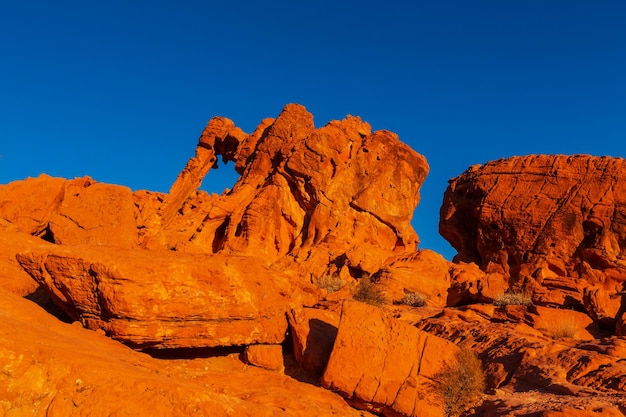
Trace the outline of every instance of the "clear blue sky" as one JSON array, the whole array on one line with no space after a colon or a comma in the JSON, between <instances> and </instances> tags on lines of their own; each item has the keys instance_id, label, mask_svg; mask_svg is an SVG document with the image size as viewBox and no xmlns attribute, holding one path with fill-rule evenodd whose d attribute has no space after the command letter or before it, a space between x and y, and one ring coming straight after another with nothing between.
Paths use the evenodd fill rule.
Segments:
<instances>
[{"instance_id":1,"label":"clear blue sky","mask_svg":"<svg viewBox=\"0 0 626 417\"><path fill-rule=\"evenodd\" d=\"M0 1L0 184L44 173L69 178L88 175L99 181L126 185L134 189L166 191L192 154L199 135L211 116L225 115L249 133L264 117L275 117L287 102L303 103L314 115L318 127L348 114L359 115L377 129L389 129L426 158L431 166L413 222L425 248L437 250L450 259L455 253L437 233L438 212L448 179L462 173L468 166L507 156L540 153L586 154L620 156L626 155L626 1L581 0L335 1L138 1L132 0L56 1ZM229 166L210 173L202 187L218 192L236 180Z\"/></svg>"}]
</instances>

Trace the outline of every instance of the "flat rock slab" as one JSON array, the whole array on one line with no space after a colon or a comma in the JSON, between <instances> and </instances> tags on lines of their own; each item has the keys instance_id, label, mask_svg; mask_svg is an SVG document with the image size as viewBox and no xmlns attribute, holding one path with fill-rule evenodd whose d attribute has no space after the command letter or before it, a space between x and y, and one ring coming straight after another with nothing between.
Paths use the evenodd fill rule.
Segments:
<instances>
[{"instance_id":1,"label":"flat rock slab","mask_svg":"<svg viewBox=\"0 0 626 417\"><path fill-rule=\"evenodd\" d=\"M269 270L260 259L240 256L182 254L169 251L126 250L113 248L75 247L59 246L21 254L16 257L22 266L62 306L69 315L91 329L102 329L110 336L136 348L185 348L245 345L259 343L274 344L283 342L287 328L286 311L302 305L302 292L278 271Z\"/></svg>"}]
</instances>

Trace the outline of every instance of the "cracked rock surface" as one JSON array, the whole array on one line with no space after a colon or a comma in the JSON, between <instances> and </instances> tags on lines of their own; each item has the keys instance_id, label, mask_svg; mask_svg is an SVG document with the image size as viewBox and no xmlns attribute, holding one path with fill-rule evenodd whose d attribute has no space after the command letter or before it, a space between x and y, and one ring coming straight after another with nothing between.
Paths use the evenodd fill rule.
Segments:
<instances>
[{"instance_id":1,"label":"cracked rock surface","mask_svg":"<svg viewBox=\"0 0 626 417\"><path fill-rule=\"evenodd\" d=\"M600 324L608 329L622 328L623 298L626 279L626 163L624 159L583 155L533 155L498 160L469 168L466 172L450 181L441 210L440 233L459 251L454 261L475 262L486 272L503 274L511 279L510 283L533 293L533 301L541 305L565 307L585 311Z\"/></svg>"}]
</instances>

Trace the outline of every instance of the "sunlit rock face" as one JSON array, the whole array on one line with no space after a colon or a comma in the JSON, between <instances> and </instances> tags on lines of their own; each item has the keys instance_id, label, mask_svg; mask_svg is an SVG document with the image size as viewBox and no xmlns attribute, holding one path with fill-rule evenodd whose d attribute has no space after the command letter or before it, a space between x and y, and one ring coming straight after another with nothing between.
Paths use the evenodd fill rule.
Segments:
<instances>
[{"instance_id":1,"label":"sunlit rock face","mask_svg":"<svg viewBox=\"0 0 626 417\"><path fill-rule=\"evenodd\" d=\"M303 106L292 104L286 106L277 118L264 120L252 134L246 135L229 120L222 117L211 119L200 138L195 157L188 162L155 215L146 224L143 243L148 247L168 245L179 251L194 252L252 254L273 262L288 256L288 262L295 259L303 272L321 276L331 263L335 268L349 267L359 271L375 272L391 256L417 249L418 237L409 222L419 201L419 189L429 170L425 159L399 140L396 134L386 131L371 132L370 126L357 117L349 116L341 121L333 121L321 128L315 129L312 116ZM224 195L210 197L197 191L205 175L219 175L219 171L208 172L215 165L219 155L226 162L233 161L241 176L232 189Z\"/></svg>"},{"instance_id":2,"label":"sunlit rock face","mask_svg":"<svg viewBox=\"0 0 626 417\"><path fill-rule=\"evenodd\" d=\"M0 186L0 387L0 415L31 415L34 409L49 416L112 414L124 410L133 415L340 416L443 416L449 407L440 375L457 366L468 348L479 356L474 376L485 374L488 390L466 414L502 416L622 415L626 385L624 301L624 189L622 160L584 156L533 156L496 161L472 168L450 182L441 212L441 232L460 251L454 264L433 251L421 250L410 222L429 165L388 131L371 132L370 126L355 116L315 129L312 116L300 105L288 105L276 119L265 119L248 135L224 117L213 118L201 135L195 153L167 193L136 191L86 178L66 179L43 176ZM198 190L207 175L216 175L218 157L234 164L241 178L221 196Z\"/></svg>"},{"instance_id":3,"label":"sunlit rock face","mask_svg":"<svg viewBox=\"0 0 626 417\"><path fill-rule=\"evenodd\" d=\"M169 194L135 191L116 185L102 184L88 177L68 180L43 176L0 187L0 205L4 211L0 225L7 232L41 237L36 246L27 242L6 256L25 282L15 286L24 293L34 292L38 283L69 317L136 348L189 348L282 343L287 329L286 311L305 305L313 305L325 293L313 285L319 278L335 274L343 277L346 284L381 269L388 260L401 255L415 253L419 240L410 223L428 167L424 158L398 140L397 135L387 131L371 132L370 125L353 116L315 129L312 115L301 105L290 104L274 119L264 119L251 135L245 133L226 118L215 116L201 133L195 153L173 183ZM216 175L217 157L234 164L241 176L233 188L218 197L198 190L206 174Z\"/></svg>"},{"instance_id":4,"label":"sunlit rock face","mask_svg":"<svg viewBox=\"0 0 626 417\"><path fill-rule=\"evenodd\" d=\"M472 167L458 177L451 180L441 209L440 232L459 252L454 260L478 263L484 271L502 273L512 278L511 283L526 286L534 293L534 301L541 304L569 307L587 311L598 322L608 327L614 326L622 314L621 297L626 279L626 162L620 158L596 157L584 155L564 156L533 155L499 160Z\"/></svg>"}]
</instances>

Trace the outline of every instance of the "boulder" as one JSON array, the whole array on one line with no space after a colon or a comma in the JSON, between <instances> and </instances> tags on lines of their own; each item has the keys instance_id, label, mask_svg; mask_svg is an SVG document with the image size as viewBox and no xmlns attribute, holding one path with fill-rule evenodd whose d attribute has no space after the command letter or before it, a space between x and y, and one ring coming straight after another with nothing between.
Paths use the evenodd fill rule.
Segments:
<instances>
[{"instance_id":1,"label":"boulder","mask_svg":"<svg viewBox=\"0 0 626 417\"><path fill-rule=\"evenodd\" d=\"M39 247L48 247L52 245L40 239L31 236L27 234L14 231L0 230L0 289L22 296L27 296L35 292L39 286L35 280L21 267L16 258L16 254Z\"/></svg>"},{"instance_id":2,"label":"boulder","mask_svg":"<svg viewBox=\"0 0 626 417\"><path fill-rule=\"evenodd\" d=\"M251 365L278 372L284 372L285 367L284 364L283 349L282 345L255 344L246 346L244 353L244 358L245 362Z\"/></svg>"},{"instance_id":3,"label":"boulder","mask_svg":"<svg viewBox=\"0 0 626 417\"><path fill-rule=\"evenodd\" d=\"M396 304L401 304L405 302L407 294L419 294L424 300L424 304L441 307L446 306L447 293L450 286L450 269L454 266L439 254L429 250L420 250L413 253L406 254L390 259L376 275L377 282L384 290L386 298Z\"/></svg>"},{"instance_id":4,"label":"boulder","mask_svg":"<svg viewBox=\"0 0 626 417\"><path fill-rule=\"evenodd\" d=\"M387 299L396 304L410 304L416 297L423 300L419 305L428 305L434 307L457 306L475 303L490 303L507 291L508 287L508 280L501 273L486 273L473 263L453 263L448 261L439 254L429 250L420 250L389 259L383 268L377 272L374 278L379 286L384 290Z\"/></svg>"},{"instance_id":5,"label":"boulder","mask_svg":"<svg viewBox=\"0 0 626 417\"><path fill-rule=\"evenodd\" d=\"M288 320L292 337L294 353L295 358L300 367L312 377L320 379L326 367L336 338L340 315L330 310L314 308L302 308L291 310L288 315Z\"/></svg>"},{"instance_id":6,"label":"boulder","mask_svg":"<svg viewBox=\"0 0 626 417\"><path fill-rule=\"evenodd\" d=\"M470 168L460 176L451 180L444 196L439 227L441 233L458 252L455 261L474 262L487 272L495 272L514 279L512 283L530 288L535 293L534 301L542 305L586 309L589 315L605 327L614 328L620 311L620 299L614 295L623 291L626 280L626 165L623 159L582 155L571 156L557 155L533 155L498 160Z\"/></svg>"},{"instance_id":7,"label":"boulder","mask_svg":"<svg viewBox=\"0 0 626 417\"><path fill-rule=\"evenodd\" d=\"M136 348L183 348L282 343L287 329L286 311L312 301L280 271L269 270L259 258L231 255L186 254L167 251L124 250L117 248L96 248L89 246L54 246L45 250L37 250L16 256L20 264L64 308L68 315L91 329L102 329L112 337Z\"/></svg>"},{"instance_id":8,"label":"boulder","mask_svg":"<svg viewBox=\"0 0 626 417\"><path fill-rule=\"evenodd\" d=\"M35 236L41 236L45 235L51 216L57 212L64 195L66 180L62 178L54 178L43 174L36 178L29 178L23 181L16 181L6 185L0 185L0 228L16 231Z\"/></svg>"},{"instance_id":9,"label":"boulder","mask_svg":"<svg viewBox=\"0 0 626 417\"><path fill-rule=\"evenodd\" d=\"M453 344L443 339L420 330L404 322L393 319L378 308L354 301L344 301L337 336L322 381L323 386L335 391L361 406L386 415L398 415L428 417L433 416L443 416L443 403L437 392L436 376L455 363L459 349Z\"/></svg>"},{"instance_id":10,"label":"boulder","mask_svg":"<svg viewBox=\"0 0 626 417\"><path fill-rule=\"evenodd\" d=\"M88 177L66 181L63 191L62 198L58 207L54 214L50 216L46 239L58 244L73 245L113 246L127 248L133 248L138 247L138 238L135 203L131 190L123 186L99 183Z\"/></svg>"},{"instance_id":11,"label":"boulder","mask_svg":"<svg viewBox=\"0 0 626 417\"><path fill-rule=\"evenodd\" d=\"M450 285L447 292L447 306L457 306L476 303L492 303L501 296L508 290L508 279L499 273L486 273L478 268L476 264L460 262L456 264L451 264L449 273L450 277Z\"/></svg>"},{"instance_id":12,"label":"boulder","mask_svg":"<svg viewBox=\"0 0 626 417\"><path fill-rule=\"evenodd\" d=\"M99 183L88 177L71 180L50 177L43 174L37 178L30 178L0 187L0 229L11 230L39 237L50 242L70 245L83 244L132 248L138 246L137 216L134 198L130 189L122 186Z\"/></svg>"}]
</instances>

